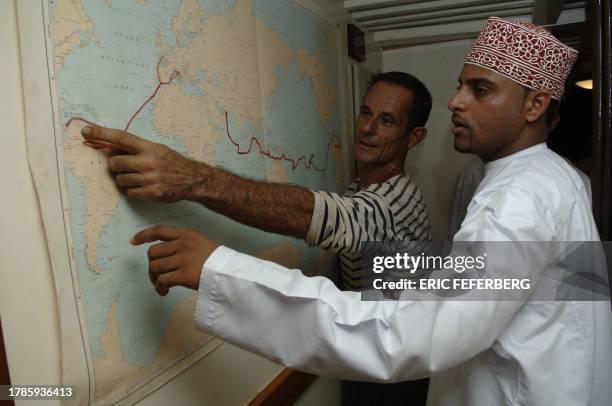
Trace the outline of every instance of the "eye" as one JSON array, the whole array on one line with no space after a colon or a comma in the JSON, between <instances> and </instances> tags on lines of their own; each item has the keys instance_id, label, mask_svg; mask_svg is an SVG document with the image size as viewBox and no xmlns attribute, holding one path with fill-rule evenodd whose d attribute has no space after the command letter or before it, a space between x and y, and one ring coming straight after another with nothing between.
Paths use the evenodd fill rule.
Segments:
<instances>
[{"instance_id":1,"label":"eye","mask_svg":"<svg viewBox=\"0 0 612 406\"><path fill-rule=\"evenodd\" d=\"M359 112L359 116L363 117L367 117L371 115L370 111L365 109L361 109Z\"/></svg>"},{"instance_id":2,"label":"eye","mask_svg":"<svg viewBox=\"0 0 612 406\"><path fill-rule=\"evenodd\" d=\"M478 86L477 85L474 89L474 94L479 97L486 95L488 93L488 89L484 87Z\"/></svg>"}]
</instances>

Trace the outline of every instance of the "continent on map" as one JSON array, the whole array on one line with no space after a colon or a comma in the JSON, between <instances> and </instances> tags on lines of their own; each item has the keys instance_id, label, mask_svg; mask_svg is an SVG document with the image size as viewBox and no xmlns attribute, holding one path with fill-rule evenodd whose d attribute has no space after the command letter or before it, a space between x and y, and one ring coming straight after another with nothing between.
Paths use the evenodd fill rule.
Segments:
<instances>
[{"instance_id":1,"label":"continent on map","mask_svg":"<svg viewBox=\"0 0 612 406\"><path fill-rule=\"evenodd\" d=\"M289 174L287 166L285 162L278 161L274 161L267 166L266 175L266 179L271 182L282 183L288 183L289 179Z\"/></svg>"},{"instance_id":2,"label":"continent on map","mask_svg":"<svg viewBox=\"0 0 612 406\"><path fill-rule=\"evenodd\" d=\"M54 68L56 74L63 69L65 59L72 51L76 47L81 47L86 45L85 37L89 37L93 41L97 40L92 34L94 30L94 25L92 21L85 13L80 0L57 0L53 10L50 33L55 45L53 51Z\"/></svg>"},{"instance_id":3,"label":"continent on map","mask_svg":"<svg viewBox=\"0 0 612 406\"><path fill-rule=\"evenodd\" d=\"M120 194L113 180L108 174L107 169L108 151L89 148L84 145L80 130L86 123L74 121L67 127L68 136L64 146L64 159L75 175L83 180L85 199L85 217L83 221L84 232L86 243L86 262L94 272L100 272L101 268L97 265L99 239L103 228L115 213Z\"/></svg>"},{"instance_id":4,"label":"continent on map","mask_svg":"<svg viewBox=\"0 0 612 406\"><path fill-rule=\"evenodd\" d=\"M149 0L136 0L137 3L144 6L145 4L146 6L149 2ZM105 2L110 8L112 5L113 0L105 0Z\"/></svg>"},{"instance_id":5,"label":"continent on map","mask_svg":"<svg viewBox=\"0 0 612 406\"><path fill-rule=\"evenodd\" d=\"M300 251L298 247L293 244L286 242L261 251L256 256L260 258L266 260L275 262L290 269L298 269L300 266Z\"/></svg>"},{"instance_id":6,"label":"continent on map","mask_svg":"<svg viewBox=\"0 0 612 406\"><path fill-rule=\"evenodd\" d=\"M280 36L266 25L261 20L257 19L256 28L259 52L258 57L261 86L261 98L265 100L273 93L277 85L278 81L284 78L277 78L275 74L275 69L285 67L294 60L292 50L288 44L282 40ZM264 116L266 112L261 112ZM282 69L280 74L282 75Z\"/></svg>"},{"instance_id":7,"label":"continent on map","mask_svg":"<svg viewBox=\"0 0 612 406\"><path fill-rule=\"evenodd\" d=\"M113 300L107 319L108 328L100 339L102 348L105 355L96 359L94 363L96 378L96 387L95 391L97 401L105 404L113 400L117 393L127 393L135 383L144 379L152 373L165 367L178 357L205 340L207 335L193 328L193 316L195 309L196 295L191 295L178 306L165 331L163 342L157 356L147 367L141 368L125 361L122 356L123 349L117 322L117 313L118 299ZM126 380L127 375L130 379Z\"/></svg>"},{"instance_id":8,"label":"continent on map","mask_svg":"<svg viewBox=\"0 0 612 406\"><path fill-rule=\"evenodd\" d=\"M336 163L336 189L341 190L345 187L344 182L346 181L346 177L344 165L342 164L345 160L343 149L342 150L343 145L339 139L334 136L330 145L331 152L334 159Z\"/></svg>"},{"instance_id":9,"label":"continent on map","mask_svg":"<svg viewBox=\"0 0 612 406\"><path fill-rule=\"evenodd\" d=\"M329 123L332 113L332 109L336 100L336 92L334 88L329 86L328 81L329 74L328 69L329 64L320 48L312 55L305 49L299 50L299 66L300 74L305 75L311 78L316 98L317 108L322 120Z\"/></svg>"},{"instance_id":10,"label":"continent on map","mask_svg":"<svg viewBox=\"0 0 612 406\"><path fill-rule=\"evenodd\" d=\"M194 0L184 0L172 22L172 30L177 40L176 44L169 42L161 33L159 45L169 66L178 67L182 79L191 85L190 90L197 94L208 119L208 126L218 125L224 123L226 111L234 111L239 129L244 129L247 123L258 128L263 117L260 96L259 69L257 65L257 49L255 20L252 15L253 5L251 0L239 1L228 15L209 14ZM194 129L191 122L181 124L177 121L172 129L174 134L193 133ZM216 142L216 135L204 127L198 136L210 138L202 143L209 144ZM172 101L164 101L165 95L162 91L161 102L168 106ZM193 156L200 156L204 151L190 151ZM178 103L175 108L180 108L181 99L174 99Z\"/></svg>"},{"instance_id":11,"label":"continent on map","mask_svg":"<svg viewBox=\"0 0 612 406\"><path fill-rule=\"evenodd\" d=\"M159 95L159 99L154 108L154 114L155 124L162 134L178 135L185 146L188 157L210 163L214 163L214 146L218 140L218 130L211 121L211 115L221 120L221 115L213 114L198 96L185 94L180 85L174 84L164 88Z\"/></svg>"}]
</instances>

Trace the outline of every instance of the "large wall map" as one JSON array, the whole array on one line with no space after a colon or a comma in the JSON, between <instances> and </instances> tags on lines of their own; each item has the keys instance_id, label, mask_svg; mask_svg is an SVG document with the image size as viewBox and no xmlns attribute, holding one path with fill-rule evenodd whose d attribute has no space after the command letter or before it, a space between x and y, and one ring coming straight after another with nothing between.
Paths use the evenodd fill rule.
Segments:
<instances>
[{"instance_id":1,"label":"large wall map","mask_svg":"<svg viewBox=\"0 0 612 406\"><path fill-rule=\"evenodd\" d=\"M299 184L313 189L338 190L345 184L341 155L336 30L292 2L285 0L204 1L184 0L48 0L46 13L53 83L61 128L61 151L65 190L64 206L68 213L73 269L79 288L82 313L79 318L87 342L96 403L114 402L210 339L193 328L194 294L182 288L174 288L167 297L158 298L147 278L146 247L133 248L127 241L137 230L162 222L200 229L210 236L237 249L293 267L308 270L314 266L316 251L296 240L254 230L219 216L196 204L187 202L171 205L130 201L117 190L107 172L104 152L84 147L79 129L88 122L126 130L167 145L191 157L254 178Z\"/></svg>"}]
</instances>

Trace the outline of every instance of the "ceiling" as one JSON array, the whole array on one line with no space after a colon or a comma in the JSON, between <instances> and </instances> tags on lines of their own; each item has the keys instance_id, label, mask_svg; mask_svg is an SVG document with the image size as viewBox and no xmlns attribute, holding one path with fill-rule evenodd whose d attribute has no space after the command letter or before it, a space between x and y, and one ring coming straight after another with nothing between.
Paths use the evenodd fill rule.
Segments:
<instances>
[{"instance_id":1,"label":"ceiling","mask_svg":"<svg viewBox=\"0 0 612 406\"><path fill-rule=\"evenodd\" d=\"M585 1L572 0L367 0L343 0L343 6L356 24L372 34L372 43L383 50L449 40L475 38L489 16L498 16L509 20L530 21L542 25L559 25L580 23L585 21Z\"/></svg>"}]
</instances>

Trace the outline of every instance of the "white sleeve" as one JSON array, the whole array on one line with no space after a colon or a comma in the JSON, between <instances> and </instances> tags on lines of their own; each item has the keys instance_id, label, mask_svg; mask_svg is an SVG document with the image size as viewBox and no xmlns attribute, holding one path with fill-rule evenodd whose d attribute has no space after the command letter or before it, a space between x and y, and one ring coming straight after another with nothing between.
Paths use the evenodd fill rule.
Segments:
<instances>
[{"instance_id":1,"label":"white sleeve","mask_svg":"<svg viewBox=\"0 0 612 406\"><path fill-rule=\"evenodd\" d=\"M490 347L504 330L523 303L519 301L362 301L358 292L341 292L327 279L319 277L305 277L299 270L290 270L276 264L245 255L221 246L212 254L203 267L196 309L196 326L238 346L286 366L317 374L347 379L391 382L425 377L464 362ZM514 269L526 269L536 278L545 266L537 257L516 259L510 266ZM495 208L480 216L481 227L496 228ZM536 211L529 226L546 227L544 216ZM502 226L488 234L498 241L509 240ZM513 197L522 201L519 209L516 203L504 207L516 210L528 209L520 194Z\"/></svg>"},{"instance_id":2,"label":"white sleeve","mask_svg":"<svg viewBox=\"0 0 612 406\"><path fill-rule=\"evenodd\" d=\"M362 301L358 292L340 292L327 278L303 276L298 270L292 270L236 252L226 247L220 247L210 257L203 270L196 310L196 326L233 344L288 367L312 373L346 379L390 382L420 378L451 367L474 356L489 347L500 333L516 310L516 302L386 301Z\"/></svg>"}]
</instances>

